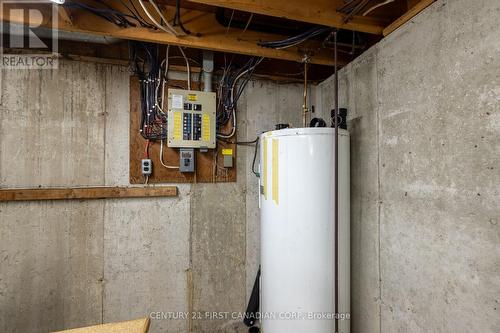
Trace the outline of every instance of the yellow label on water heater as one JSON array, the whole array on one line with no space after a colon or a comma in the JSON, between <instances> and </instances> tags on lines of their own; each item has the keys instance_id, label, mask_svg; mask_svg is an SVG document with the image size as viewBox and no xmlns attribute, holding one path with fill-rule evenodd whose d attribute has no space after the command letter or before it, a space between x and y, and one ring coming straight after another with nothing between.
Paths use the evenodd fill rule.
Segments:
<instances>
[{"instance_id":1,"label":"yellow label on water heater","mask_svg":"<svg viewBox=\"0 0 500 333\"><path fill-rule=\"evenodd\" d=\"M279 140L277 139L273 139L272 142L272 193L273 201L277 204L275 205L279 205Z\"/></svg>"},{"instance_id":2,"label":"yellow label on water heater","mask_svg":"<svg viewBox=\"0 0 500 333\"><path fill-rule=\"evenodd\" d=\"M263 143L263 191L264 197L267 201L267 193L268 193L267 189L268 169L268 162L267 164L268 159L267 138L264 138Z\"/></svg>"}]
</instances>

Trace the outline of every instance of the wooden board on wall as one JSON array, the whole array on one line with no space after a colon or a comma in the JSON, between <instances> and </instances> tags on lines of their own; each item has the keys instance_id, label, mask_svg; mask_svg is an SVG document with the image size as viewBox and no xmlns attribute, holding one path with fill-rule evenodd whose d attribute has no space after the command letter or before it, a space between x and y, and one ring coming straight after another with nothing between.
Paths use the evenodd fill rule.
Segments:
<instances>
[{"instance_id":1,"label":"wooden board on wall","mask_svg":"<svg viewBox=\"0 0 500 333\"><path fill-rule=\"evenodd\" d=\"M175 169L166 169L160 162L160 142L150 142L149 155L153 164L153 172L149 179L149 183L193 183L198 182L202 183L217 182L236 182L236 145L232 143L227 143L219 140L217 143L217 149L210 149L207 153L202 153L196 150L196 173L182 173ZM137 77L131 75L130 85L130 184L140 184L145 182L145 178L141 175L141 161L144 157L145 150L147 141L142 137L139 131L140 127L140 85ZM166 165L173 166L179 166L179 150L174 148L168 148L165 143L163 154L163 160ZM223 162L222 149L233 149L233 168L223 168ZM187 89L187 81L169 80L169 87ZM192 89L199 89L199 82L192 82Z\"/></svg>"}]
</instances>

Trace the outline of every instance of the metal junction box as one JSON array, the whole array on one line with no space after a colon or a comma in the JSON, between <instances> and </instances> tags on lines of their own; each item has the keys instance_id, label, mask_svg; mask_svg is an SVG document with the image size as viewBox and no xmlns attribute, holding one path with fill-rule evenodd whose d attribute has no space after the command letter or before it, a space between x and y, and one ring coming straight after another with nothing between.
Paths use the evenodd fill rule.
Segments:
<instances>
[{"instance_id":1,"label":"metal junction box","mask_svg":"<svg viewBox=\"0 0 500 333\"><path fill-rule=\"evenodd\" d=\"M212 92L207 92L188 90L168 89L168 137L167 146L175 148L216 148L216 94Z\"/></svg>"}]
</instances>

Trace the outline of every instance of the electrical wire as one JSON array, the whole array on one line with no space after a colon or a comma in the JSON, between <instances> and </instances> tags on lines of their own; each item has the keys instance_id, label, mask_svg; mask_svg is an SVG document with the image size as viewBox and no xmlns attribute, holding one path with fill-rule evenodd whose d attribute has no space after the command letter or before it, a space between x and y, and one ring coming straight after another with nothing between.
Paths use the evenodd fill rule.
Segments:
<instances>
[{"instance_id":1,"label":"electrical wire","mask_svg":"<svg viewBox=\"0 0 500 333\"><path fill-rule=\"evenodd\" d=\"M258 136L255 140L251 141L237 141L236 144L239 145L249 146L254 145L254 152L252 164L252 172L256 177L260 177L260 173L257 171L256 171L255 167L257 156L257 155L259 148L259 138Z\"/></svg>"},{"instance_id":2,"label":"electrical wire","mask_svg":"<svg viewBox=\"0 0 500 333\"><path fill-rule=\"evenodd\" d=\"M160 67L161 67L165 64L163 76L162 94L161 107L162 111L165 110L165 97L164 99L166 87L168 83L169 63L169 55L170 45L167 45L165 54L165 58Z\"/></svg>"},{"instance_id":3,"label":"electrical wire","mask_svg":"<svg viewBox=\"0 0 500 333\"><path fill-rule=\"evenodd\" d=\"M226 35L227 35L231 26L232 21L235 13L235 11L233 8L231 15L228 25L226 29Z\"/></svg>"},{"instance_id":4,"label":"electrical wire","mask_svg":"<svg viewBox=\"0 0 500 333\"><path fill-rule=\"evenodd\" d=\"M284 39L284 40L275 41L259 42L258 45L264 47L278 49L283 49L298 45L308 40L309 39L327 32L331 31L332 29L328 27L317 26L310 29L298 35Z\"/></svg>"},{"instance_id":5,"label":"electrical wire","mask_svg":"<svg viewBox=\"0 0 500 333\"><path fill-rule=\"evenodd\" d=\"M362 15L363 16L365 16L374 10L378 8L386 5L391 3L395 1L396 0L387 0L385 1L384 1L371 7L365 11Z\"/></svg>"},{"instance_id":6,"label":"electrical wire","mask_svg":"<svg viewBox=\"0 0 500 333\"><path fill-rule=\"evenodd\" d=\"M371 0L351 0L351 1L347 3L341 7L337 9L337 11L346 15L344 19L345 23L349 21L353 16L357 15L368 5Z\"/></svg>"},{"instance_id":7,"label":"electrical wire","mask_svg":"<svg viewBox=\"0 0 500 333\"><path fill-rule=\"evenodd\" d=\"M186 63L187 73L187 78L188 90L191 90L191 73L189 61L184 51L180 45L179 48L179 49L181 53L184 58Z\"/></svg>"},{"instance_id":8,"label":"electrical wire","mask_svg":"<svg viewBox=\"0 0 500 333\"><path fill-rule=\"evenodd\" d=\"M174 24L172 25L176 26L178 24L181 29L186 35L190 35L191 33L190 31L185 28L183 24L181 19L180 8L180 0L176 0L176 10L174 18Z\"/></svg>"},{"instance_id":9,"label":"electrical wire","mask_svg":"<svg viewBox=\"0 0 500 333\"><path fill-rule=\"evenodd\" d=\"M72 7L82 9L106 20L112 23L121 28L134 27L138 26L131 20L138 22L140 25L141 21L140 18L135 15L126 14L113 8L107 4L100 1L95 1L98 5L96 6L74 1L66 1L63 6L68 7Z\"/></svg>"},{"instance_id":10,"label":"electrical wire","mask_svg":"<svg viewBox=\"0 0 500 333\"><path fill-rule=\"evenodd\" d=\"M163 154L164 140L161 140L160 143L160 152L159 157L161 165L168 169L179 169L179 166L172 166L165 164L164 160L163 159Z\"/></svg>"},{"instance_id":11,"label":"electrical wire","mask_svg":"<svg viewBox=\"0 0 500 333\"><path fill-rule=\"evenodd\" d=\"M139 11L135 5L133 0L128 0L128 1L133 9L133 13L145 23L146 23L146 25L150 27L155 28L154 26L148 23L146 19L141 15ZM129 11L131 11L130 8Z\"/></svg>"},{"instance_id":12,"label":"electrical wire","mask_svg":"<svg viewBox=\"0 0 500 333\"><path fill-rule=\"evenodd\" d=\"M253 18L254 13L251 13L247 22L243 30L239 36L238 38L242 38L241 37L247 30Z\"/></svg>"},{"instance_id":13,"label":"electrical wire","mask_svg":"<svg viewBox=\"0 0 500 333\"><path fill-rule=\"evenodd\" d=\"M232 70L230 66L223 69L223 74L219 83L218 91L219 97L219 104L217 108L217 137L222 138L232 138L236 132L237 120L236 110L237 108L237 103L244 89L252 76L255 69L263 60L265 58L251 58L243 67L238 70ZM230 133L225 133L221 132L221 128L225 126L229 121L231 120L232 127ZM241 84L238 84L241 78L243 80Z\"/></svg>"},{"instance_id":14,"label":"electrical wire","mask_svg":"<svg viewBox=\"0 0 500 333\"><path fill-rule=\"evenodd\" d=\"M156 11L160 14L160 18L165 22L166 26L166 27L160 24L148 10L143 1L144 0L138 0L138 2L147 16L153 23L156 27L163 31L178 37L178 34L176 30L169 24L167 20L165 20L163 15L153 0L150 0L150 2L153 6Z\"/></svg>"},{"instance_id":15,"label":"electrical wire","mask_svg":"<svg viewBox=\"0 0 500 333\"><path fill-rule=\"evenodd\" d=\"M175 36L177 36L179 35L173 26L169 24L168 20L163 14L159 7L156 3L155 0L148 0L159 15L161 19L167 28L173 32Z\"/></svg>"},{"instance_id":16,"label":"electrical wire","mask_svg":"<svg viewBox=\"0 0 500 333\"><path fill-rule=\"evenodd\" d=\"M140 105L141 113L140 134L147 140L155 141L158 140L163 140L167 138L167 116L164 110L164 104L165 74L159 61L159 46L155 44L136 42L131 42L130 47L131 66L134 74L138 76L140 85L140 97L141 101Z\"/></svg>"},{"instance_id":17,"label":"electrical wire","mask_svg":"<svg viewBox=\"0 0 500 333\"><path fill-rule=\"evenodd\" d=\"M155 29L157 28L150 24L149 24L142 16L135 6L132 0L128 0L129 5L126 4L124 0L119 0L122 4L131 14L133 16L138 20L139 24L143 27Z\"/></svg>"}]
</instances>

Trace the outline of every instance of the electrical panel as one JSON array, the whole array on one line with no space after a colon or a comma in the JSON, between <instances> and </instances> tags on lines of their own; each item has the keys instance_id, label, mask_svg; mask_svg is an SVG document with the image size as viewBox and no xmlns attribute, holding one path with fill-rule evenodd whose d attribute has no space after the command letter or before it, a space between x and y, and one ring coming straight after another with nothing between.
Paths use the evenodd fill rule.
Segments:
<instances>
[{"instance_id":1,"label":"electrical panel","mask_svg":"<svg viewBox=\"0 0 500 333\"><path fill-rule=\"evenodd\" d=\"M206 92L189 90L173 89L168 89L168 137L167 146L174 148L216 148L216 94L212 92Z\"/></svg>"}]
</instances>

